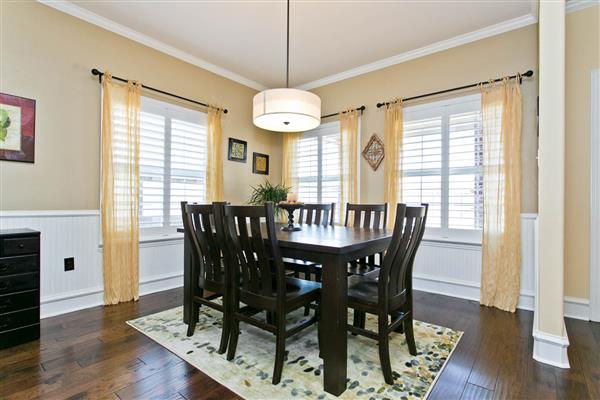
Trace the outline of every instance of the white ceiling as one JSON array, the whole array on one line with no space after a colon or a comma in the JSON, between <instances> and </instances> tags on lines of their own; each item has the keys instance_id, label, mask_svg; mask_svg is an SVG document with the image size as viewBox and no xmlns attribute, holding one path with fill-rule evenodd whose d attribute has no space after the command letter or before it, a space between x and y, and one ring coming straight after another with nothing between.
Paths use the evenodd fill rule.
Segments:
<instances>
[{"instance_id":1,"label":"white ceiling","mask_svg":"<svg viewBox=\"0 0 600 400\"><path fill-rule=\"evenodd\" d=\"M533 11L537 2L530 0L489 1L483 0L436 0L338 1L292 0L290 15L290 86L314 87L344 77L379 68L402 61L408 57L421 55L520 27L536 21ZM157 1L71 0L47 4L65 11L141 41L192 62L256 88L285 86L285 20L286 2L281 0L263 1L250 0L226 1Z\"/></svg>"}]
</instances>

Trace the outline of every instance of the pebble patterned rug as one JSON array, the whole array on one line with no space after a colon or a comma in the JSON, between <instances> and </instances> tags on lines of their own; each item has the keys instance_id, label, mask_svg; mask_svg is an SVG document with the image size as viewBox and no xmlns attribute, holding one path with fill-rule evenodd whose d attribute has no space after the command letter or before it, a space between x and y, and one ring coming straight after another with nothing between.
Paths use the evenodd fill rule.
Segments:
<instances>
[{"instance_id":1,"label":"pebble patterned rug","mask_svg":"<svg viewBox=\"0 0 600 400\"><path fill-rule=\"evenodd\" d=\"M275 350L275 336L245 323L240 323L241 330L235 359L231 362L226 360L226 356L217 353L221 330L221 313L206 307L201 307L199 321L192 337L186 337L187 325L182 322L182 306L133 320L127 323L245 399L333 399L337 398L323 391L323 362L318 356L317 328L315 324L286 340L286 357L281 382L277 385L271 384ZM391 334L390 353L395 382L392 386L384 382L379 360L377 343L373 340L359 336L348 335L347 390L338 398L343 399L425 399L461 337L462 332L422 322L414 321L414 332L418 355L413 357L409 354L404 335L397 333ZM303 308L288 315L288 326L303 319ZM368 315L366 323L368 328L376 328L376 316Z\"/></svg>"}]
</instances>

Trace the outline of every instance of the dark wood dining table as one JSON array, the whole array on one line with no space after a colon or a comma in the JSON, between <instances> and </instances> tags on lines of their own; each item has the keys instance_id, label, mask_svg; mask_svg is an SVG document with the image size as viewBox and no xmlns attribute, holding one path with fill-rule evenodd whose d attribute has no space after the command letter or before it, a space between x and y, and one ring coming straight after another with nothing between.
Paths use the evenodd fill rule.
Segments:
<instances>
[{"instance_id":1,"label":"dark wood dining table","mask_svg":"<svg viewBox=\"0 0 600 400\"><path fill-rule=\"evenodd\" d=\"M322 265L322 295L321 304L322 320L319 329L323 329L321 352L324 362L324 390L334 395L339 395L346 390L347 368L347 267L349 261L356 260L385 250L391 240L392 231L383 229L371 229L337 226L300 225L302 230L294 232L280 231L281 224L277 224L277 236L282 256L313 261ZM187 306L191 292L190 277L191 254L186 238L184 253L184 322L188 323L191 311Z\"/></svg>"}]
</instances>

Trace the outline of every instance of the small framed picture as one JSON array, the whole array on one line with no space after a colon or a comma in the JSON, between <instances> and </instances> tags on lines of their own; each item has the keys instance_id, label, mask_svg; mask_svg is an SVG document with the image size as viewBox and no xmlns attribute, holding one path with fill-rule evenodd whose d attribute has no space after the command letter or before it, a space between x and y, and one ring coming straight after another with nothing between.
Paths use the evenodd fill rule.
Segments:
<instances>
[{"instance_id":1,"label":"small framed picture","mask_svg":"<svg viewBox=\"0 0 600 400\"><path fill-rule=\"evenodd\" d=\"M247 142L245 141L232 138L229 138L228 153L228 160L233 161L245 163L247 159Z\"/></svg>"},{"instance_id":2,"label":"small framed picture","mask_svg":"<svg viewBox=\"0 0 600 400\"><path fill-rule=\"evenodd\" d=\"M35 125L35 114L36 104L35 100L7 94L0 93L0 160L34 163Z\"/></svg>"},{"instance_id":3,"label":"small framed picture","mask_svg":"<svg viewBox=\"0 0 600 400\"><path fill-rule=\"evenodd\" d=\"M253 173L256 174L269 175L269 155L255 152L253 152Z\"/></svg>"}]
</instances>

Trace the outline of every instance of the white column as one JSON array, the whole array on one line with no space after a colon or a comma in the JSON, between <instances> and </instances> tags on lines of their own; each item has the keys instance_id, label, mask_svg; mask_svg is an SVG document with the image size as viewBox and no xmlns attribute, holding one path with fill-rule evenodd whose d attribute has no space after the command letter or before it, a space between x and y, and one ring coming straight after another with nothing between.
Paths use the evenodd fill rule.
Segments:
<instances>
[{"instance_id":1,"label":"white column","mask_svg":"<svg viewBox=\"0 0 600 400\"><path fill-rule=\"evenodd\" d=\"M557 1L541 0L539 11L539 171L538 260L536 275L536 302L533 332L534 340L533 358L541 362L564 368L569 368L567 352L568 340L564 323L564 203L565 147L565 0Z\"/></svg>"}]
</instances>

